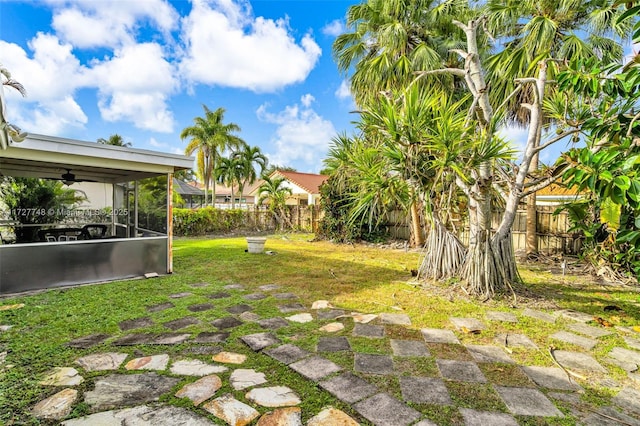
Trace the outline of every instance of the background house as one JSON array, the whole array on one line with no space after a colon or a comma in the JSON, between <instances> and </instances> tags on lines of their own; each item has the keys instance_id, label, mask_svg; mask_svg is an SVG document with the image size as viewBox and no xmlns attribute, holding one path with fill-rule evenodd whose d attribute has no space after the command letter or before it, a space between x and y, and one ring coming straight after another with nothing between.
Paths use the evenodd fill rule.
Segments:
<instances>
[{"instance_id":1,"label":"background house","mask_svg":"<svg viewBox=\"0 0 640 426\"><path fill-rule=\"evenodd\" d=\"M284 179L283 185L291 189L292 194L287 200L287 205L312 205L316 204L320 198L320 187L330 176L324 175L281 170L277 170L271 173L270 178L279 177ZM262 181L254 183L251 190L248 194L257 200L260 195L259 187Z\"/></svg>"}]
</instances>

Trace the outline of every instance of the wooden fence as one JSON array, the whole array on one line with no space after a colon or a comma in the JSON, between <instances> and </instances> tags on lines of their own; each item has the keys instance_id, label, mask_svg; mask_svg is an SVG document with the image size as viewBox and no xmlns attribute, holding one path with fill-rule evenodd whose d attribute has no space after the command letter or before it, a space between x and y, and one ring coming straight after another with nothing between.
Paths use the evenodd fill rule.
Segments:
<instances>
[{"instance_id":1,"label":"wooden fence","mask_svg":"<svg viewBox=\"0 0 640 426\"><path fill-rule=\"evenodd\" d=\"M554 215L556 206L538 206L536 217L537 222L538 252L545 254L578 254L581 250L584 237L578 232L569 232L571 225L568 214L564 211ZM390 237L398 239L410 239L410 218L402 212L393 212L385 226ZM526 246L526 210L518 210L512 229L512 234L514 250L524 250ZM460 223L458 235L465 244L468 240L468 229L464 223ZM499 224L500 215L495 215L493 224L494 230Z\"/></svg>"}]
</instances>

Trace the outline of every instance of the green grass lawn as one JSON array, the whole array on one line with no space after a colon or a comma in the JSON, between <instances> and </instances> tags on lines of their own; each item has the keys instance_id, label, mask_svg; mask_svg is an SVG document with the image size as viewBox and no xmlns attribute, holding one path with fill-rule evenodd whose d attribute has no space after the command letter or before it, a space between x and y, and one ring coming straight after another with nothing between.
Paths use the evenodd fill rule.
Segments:
<instances>
[{"instance_id":1,"label":"green grass lawn","mask_svg":"<svg viewBox=\"0 0 640 426\"><path fill-rule=\"evenodd\" d=\"M391 330L400 338L420 338L419 328L450 328L448 316L484 318L486 311L502 310L520 313L526 306L551 312L563 308L583 311L621 326L640 326L640 294L632 289L597 285L584 276L559 276L535 266L521 268L526 290L515 301L509 296L484 303L469 298L455 287L443 284L415 285L410 271L417 268L420 253L400 250L385 250L359 245L337 245L327 242L311 242L313 235L294 234L269 236L266 246L275 256L245 254L246 241L242 238L202 239L182 239L174 241L174 274L154 279L134 280L48 291L33 295L0 299L0 306L24 303L24 308L0 311L0 324L14 325L12 329L0 333L0 352L7 351L4 367L0 364L0 424L40 424L28 413L32 405L56 392L37 383L53 367L72 366L75 359L86 354L115 350L105 343L84 351L64 346L70 340L92 334L125 335L118 327L119 322L149 315L145 307L168 301L169 294L189 291L195 295L188 299L174 299L175 309L152 314L156 324L141 331L148 332L168 331L160 324L188 315L200 318L201 324L189 326L184 332L211 331L210 320L229 314L205 295L226 284L242 283L249 292L261 285L273 283L300 296L300 302L308 306L315 300L324 299L345 310L370 313L405 312L413 319L410 329ZM491 344L498 333L524 333L539 345L540 351L513 350L512 357L520 364L553 366L546 337L567 324L562 319L542 329L537 321L521 317L517 324L493 323L488 332L461 336L464 344ZM323 406L332 405L351 413L350 409L309 381L296 379L285 367L267 357L251 357L246 368L256 368L282 378L278 384L289 385L303 397L302 413L317 413ZM287 327L287 332L279 336L285 343L293 342L312 351L320 335L317 322ZM116 349L136 356L166 353L178 357L185 345L170 346L122 347ZM232 337L263 330L255 324L246 323L234 330L225 349L250 354L250 350ZM410 359L398 366L401 375L417 370L434 376L438 370L433 363ZM586 385L583 400L596 405L607 403L611 396L609 389ZM595 353L600 360L614 346L625 346L622 338L617 335L604 338ZM360 352L378 353L390 350L366 339L353 342ZM257 301L255 312L264 318L281 315L273 305ZM484 389L458 389L451 385L454 398L486 394ZM215 309L194 314L185 308L192 303L212 303ZM353 357L337 354L328 357L337 363L351 368ZM479 407L499 405L493 394L474 402ZM88 413L88 407L81 403L70 416L77 417ZM247 303L238 293L229 303ZM226 384L218 393L237 393ZM210 283L209 288L191 287L198 282ZM604 306L618 306L622 311L605 311ZM90 379L76 389L90 390ZM614 379L623 379L624 371L614 371ZM451 424L455 424L458 414L450 410ZM183 401L170 397L177 405L190 406ZM86 379L104 373L83 373ZM486 371L487 375L501 375L502 371ZM557 343L557 349L575 348ZM572 424L569 417L561 424ZM347 327L342 335L350 335Z\"/></svg>"}]
</instances>

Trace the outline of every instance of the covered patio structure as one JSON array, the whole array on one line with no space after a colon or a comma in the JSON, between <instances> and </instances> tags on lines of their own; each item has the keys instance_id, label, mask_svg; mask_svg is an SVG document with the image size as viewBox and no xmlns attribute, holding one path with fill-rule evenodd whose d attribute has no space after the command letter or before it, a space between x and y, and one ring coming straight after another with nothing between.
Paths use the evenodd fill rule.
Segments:
<instances>
[{"instance_id":1,"label":"covered patio structure","mask_svg":"<svg viewBox=\"0 0 640 426\"><path fill-rule=\"evenodd\" d=\"M96 209L71 210L67 213L74 216L72 221L42 223L27 225L14 221L3 225L18 228L38 225L38 237L31 241L0 245L0 295L31 290L137 277L149 274L167 274L172 272L172 189L174 172L192 167L194 161L191 157L34 134L30 134L23 142L11 145L0 151L0 174L4 176L55 179L69 185L82 185L77 182L100 182L110 187L111 208L98 214ZM139 180L160 176L166 177L166 223L159 229L144 229L139 226ZM26 210L17 214L36 214ZM37 213L46 215L51 212L42 211Z\"/></svg>"}]
</instances>

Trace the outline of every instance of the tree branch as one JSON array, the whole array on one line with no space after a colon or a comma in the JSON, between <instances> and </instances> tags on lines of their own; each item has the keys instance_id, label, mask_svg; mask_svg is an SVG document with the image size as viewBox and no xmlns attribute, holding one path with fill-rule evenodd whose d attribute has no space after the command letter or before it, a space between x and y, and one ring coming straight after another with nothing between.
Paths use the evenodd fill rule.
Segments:
<instances>
[{"instance_id":1,"label":"tree branch","mask_svg":"<svg viewBox=\"0 0 640 426\"><path fill-rule=\"evenodd\" d=\"M543 150L549 146L565 138L565 137L579 132L580 130L576 128L569 131L566 131L556 136L547 142L533 149L533 152L537 153Z\"/></svg>"}]
</instances>

